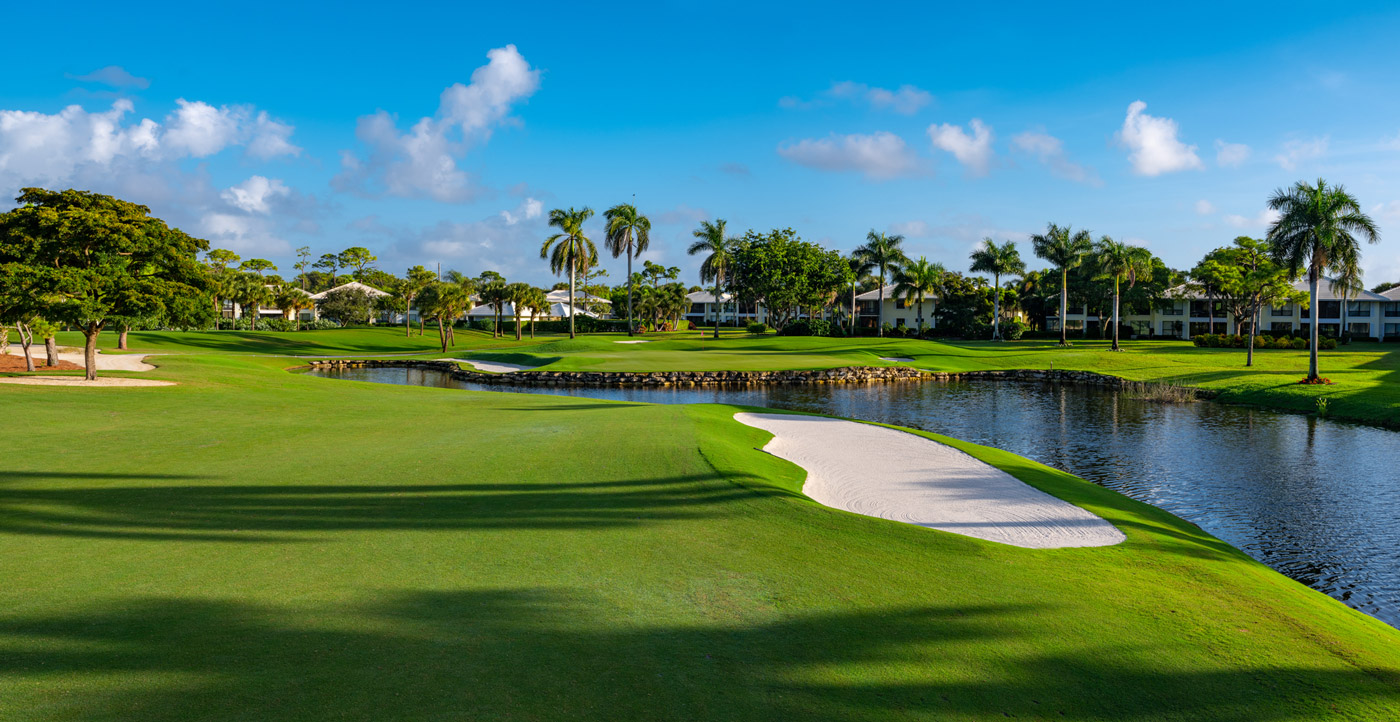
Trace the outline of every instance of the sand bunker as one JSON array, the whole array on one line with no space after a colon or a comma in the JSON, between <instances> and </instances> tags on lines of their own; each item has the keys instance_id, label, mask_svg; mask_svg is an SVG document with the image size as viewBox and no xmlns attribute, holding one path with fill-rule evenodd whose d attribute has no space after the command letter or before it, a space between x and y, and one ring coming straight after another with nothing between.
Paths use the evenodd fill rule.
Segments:
<instances>
[{"instance_id":1,"label":"sand bunker","mask_svg":"<svg viewBox=\"0 0 1400 722\"><path fill-rule=\"evenodd\" d=\"M145 355L135 354L122 354L110 355L104 354L99 351L96 355L96 363L98 371L107 370L130 371L148 371L153 370L157 367L144 362ZM85 365L84 354L80 351L60 351L57 355L59 360L73 363L80 367ZM22 349L18 349L12 346L7 352L13 355L22 355ZM44 358L43 347L38 345L35 358Z\"/></svg>"},{"instance_id":2,"label":"sand bunker","mask_svg":"<svg viewBox=\"0 0 1400 722\"><path fill-rule=\"evenodd\" d=\"M80 376L22 376L20 377L0 377L0 384L48 386L105 387L139 387L174 386L175 382L121 377L101 377L94 381L89 381Z\"/></svg>"},{"instance_id":3,"label":"sand bunker","mask_svg":"<svg viewBox=\"0 0 1400 722\"><path fill-rule=\"evenodd\" d=\"M508 373L539 368L534 366L528 366L498 362L493 362L465 359L440 359L442 360L466 363L481 371L492 373Z\"/></svg>"},{"instance_id":4,"label":"sand bunker","mask_svg":"<svg viewBox=\"0 0 1400 722\"><path fill-rule=\"evenodd\" d=\"M651 342L647 340L624 340L622 341L615 341L615 343L620 344L638 344Z\"/></svg>"},{"instance_id":5,"label":"sand bunker","mask_svg":"<svg viewBox=\"0 0 1400 722\"><path fill-rule=\"evenodd\" d=\"M1002 471L949 446L907 432L844 420L797 415L740 413L734 419L775 434L763 450L804 467L808 474L802 493L825 506L1026 548L1107 546L1123 541L1126 537L1107 521L1085 510L1036 489Z\"/></svg>"},{"instance_id":6,"label":"sand bunker","mask_svg":"<svg viewBox=\"0 0 1400 722\"><path fill-rule=\"evenodd\" d=\"M915 359L912 358L900 357L878 357L882 360L894 362L911 362Z\"/></svg>"}]
</instances>

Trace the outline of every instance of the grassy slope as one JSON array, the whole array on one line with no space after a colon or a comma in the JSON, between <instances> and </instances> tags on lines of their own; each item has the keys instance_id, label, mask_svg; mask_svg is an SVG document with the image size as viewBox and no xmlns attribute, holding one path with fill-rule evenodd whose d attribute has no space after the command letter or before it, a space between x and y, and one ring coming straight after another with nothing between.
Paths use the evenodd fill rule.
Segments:
<instances>
[{"instance_id":1,"label":"grassy slope","mask_svg":"<svg viewBox=\"0 0 1400 722\"><path fill-rule=\"evenodd\" d=\"M768 434L733 422L731 407L616 404L558 397L459 392L325 380L281 373L279 358L168 357L153 375L182 385L151 390L0 387L0 402L26 420L26 434L0 435L0 667L0 719L754 719L1073 719L1382 719L1400 716L1400 633L1278 575L1170 515L1004 452L952 442L1037 486L1103 514L1130 535L1125 544L1103 549L1023 550L825 509L796 495L801 470L759 451Z\"/></svg>"}]
</instances>

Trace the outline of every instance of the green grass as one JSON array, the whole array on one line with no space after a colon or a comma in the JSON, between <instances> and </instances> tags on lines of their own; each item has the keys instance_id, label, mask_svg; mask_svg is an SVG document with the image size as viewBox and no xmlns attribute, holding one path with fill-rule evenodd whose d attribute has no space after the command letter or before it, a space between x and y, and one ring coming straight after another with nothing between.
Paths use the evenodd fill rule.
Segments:
<instances>
[{"instance_id":1,"label":"green grass","mask_svg":"<svg viewBox=\"0 0 1400 722\"><path fill-rule=\"evenodd\" d=\"M1222 400L1304 412L1315 411L1318 398L1328 398L1330 418L1400 427L1400 345L1360 343L1320 353L1321 373L1335 382L1329 386L1305 386L1295 383L1307 374L1307 351L1258 350L1253 368L1246 368L1244 350L1197 348L1183 341L1125 341L1123 352L1110 352L1108 342L1079 341L1065 350L1052 341L988 342L946 342L865 338L847 339L753 336L728 328L719 342L695 332L647 335L643 344L619 344L624 334L591 334L578 337L546 336L517 342L511 337L493 339L488 332L458 331L458 343L448 355L495 360L562 371L691 371L811 369L853 365L893 365L879 356L914 358L913 367L944 371L1050 368L1093 371L1140 381L1199 387L1217 392ZM131 335L131 350L181 354L414 355L429 358L441 357L434 330L405 339L401 329L383 327L296 333L209 332L193 333L136 332ZM81 345L79 334L62 334L60 344ZM115 334L102 335L103 349L115 347Z\"/></svg>"},{"instance_id":2,"label":"green grass","mask_svg":"<svg viewBox=\"0 0 1400 722\"><path fill-rule=\"evenodd\" d=\"M0 441L0 720L572 719L821 720L983 719L1126 720L1375 720L1400 718L1400 632L1267 569L1172 515L1005 452L946 440L1042 489L1102 514L1129 536L1122 545L1097 549L1025 550L827 509L799 496L800 469L759 451L769 435L733 421L734 407L627 404L548 396L479 393L337 381L283 372L293 360L213 353L162 357L151 376L180 382L164 389L0 388L13 432ZM843 361L882 345L793 342L804 358ZM325 336L320 348L348 351L394 346L376 330ZM517 350L480 338L475 347L572 359L557 341ZM939 358L979 359L1005 350L948 346ZM176 337L136 336L134 346L197 347ZM693 350L657 346L657 358ZM253 337L242 353L267 352ZM778 362L735 349L756 364Z\"/></svg>"}]
</instances>

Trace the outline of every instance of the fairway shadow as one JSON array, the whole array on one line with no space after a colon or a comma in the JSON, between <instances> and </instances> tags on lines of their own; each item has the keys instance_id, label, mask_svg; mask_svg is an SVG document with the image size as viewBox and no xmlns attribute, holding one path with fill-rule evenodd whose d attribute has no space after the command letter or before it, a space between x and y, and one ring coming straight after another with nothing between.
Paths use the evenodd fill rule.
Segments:
<instances>
[{"instance_id":1,"label":"fairway shadow","mask_svg":"<svg viewBox=\"0 0 1400 722\"><path fill-rule=\"evenodd\" d=\"M556 529L604 528L667 521L697 519L715 515L719 504L758 497L753 491L715 476L696 475L601 482L319 485L203 485L61 488L0 488L0 534L12 534L144 540L186 540L247 542L310 541L305 537L290 537L289 533L392 530L422 531L525 528Z\"/></svg>"},{"instance_id":2,"label":"fairway shadow","mask_svg":"<svg viewBox=\"0 0 1400 722\"><path fill-rule=\"evenodd\" d=\"M499 590L398 592L362 604L280 607L195 599L147 598L62 613L0 616L0 717L25 719L260 720L271 722L314 719L799 720L1050 718L1082 721L1178 719L1249 722L1315 717L1392 718L1400 699L1400 678L1394 670L1321 668L1317 662L1252 666L1248 653L1210 669L1183 671L1172 657L1176 644L1160 650L1129 649L1125 643L1074 633L1045 646L1045 617L1064 611L1032 605L986 603L865 608L858 611L785 612L750 605L718 622L699 614L659 624L643 609L627 609L560 589Z\"/></svg>"}]
</instances>

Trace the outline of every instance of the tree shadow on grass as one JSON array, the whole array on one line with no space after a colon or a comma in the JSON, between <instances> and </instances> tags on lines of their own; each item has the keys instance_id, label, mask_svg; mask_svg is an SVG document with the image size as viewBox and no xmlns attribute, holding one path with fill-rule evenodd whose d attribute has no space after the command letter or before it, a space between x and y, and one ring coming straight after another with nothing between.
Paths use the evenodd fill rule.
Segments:
<instances>
[{"instance_id":1,"label":"tree shadow on grass","mask_svg":"<svg viewBox=\"0 0 1400 722\"><path fill-rule=\"evenodd\" d=\"M401 592L359 605L284 608L205 600L151 598L51 615L7 616L0 627L0 716L30 719L251 720L628 720L828 720L1024 718L1078 720L1200 719L1216 722L1254 722L1303 718L1394 719L1400 704L1400 677L1395 670L1350 667L1333 658L1288 664L1256 662L1253 654L1215 657L1185 640L1145 650L1107 639L1051 637L1044 620L1064 610L1013 604L940 605L779 614L749 606L727 620L656 623L562 589ZM1182 664L1184 650L1196 664Z\"/></svg>"},{"instance_id":2,"label":"tree shadow on grass","mask_svg":"<svg viewBox=\"0 0 1400 722\"><path fill-rule=\"evenodd\" d=\"M308 541L301 533L381 530L570 529L608 528L675 520L698 519L716 515L720 504L757 496L753 491L711 476L694 475L598 482L411 484L168 485L62 488L24 486L0 488L0 534L15 534L141 540L185 540L251 542Z\"/></svg>"}]
</instances>

